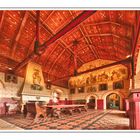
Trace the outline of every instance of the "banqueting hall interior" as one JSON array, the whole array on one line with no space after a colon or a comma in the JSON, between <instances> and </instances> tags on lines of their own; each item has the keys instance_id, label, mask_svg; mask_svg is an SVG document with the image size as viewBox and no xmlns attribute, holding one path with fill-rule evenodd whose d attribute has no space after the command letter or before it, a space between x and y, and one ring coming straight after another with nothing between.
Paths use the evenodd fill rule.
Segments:
<instances>
[{"instance_id":1,"label":"banqueting hall interior","mask_svg":"<svg viewBox=\"0 0 140 140\"><path fill-rule=\"evenodd\" d=\"M140 129L140 12L135 10L86 10L11 10L1 10L0 13L0 130L105 130Z\"/></svg>"}]
</instances>

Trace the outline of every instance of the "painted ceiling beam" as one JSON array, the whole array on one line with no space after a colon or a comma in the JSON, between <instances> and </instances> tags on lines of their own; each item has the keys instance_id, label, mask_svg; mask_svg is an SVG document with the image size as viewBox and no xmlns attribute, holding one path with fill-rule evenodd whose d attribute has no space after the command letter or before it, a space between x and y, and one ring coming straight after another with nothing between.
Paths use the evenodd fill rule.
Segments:
<instances>
[{"instance_id":1,"label":"painted ceiling beam","mask_svg":"<svg viewBox=\"0 0 140 140\"><path fill-rule=\"evenodd\" d=\"M90 42L92 42L91 39L89 38L90 37L85 35L85 34L87 34L85 28L83 28L82 26L80 26L80 30L83 36L84 36L86 42L88 47L91 51L93 55L97 59L99 59L100 57L99 57L99 54L98 51L96 50L96 47L94 43L93 44L92 46L90 46ZM84 30L82 31L82 29ZM83 31L85 31L83 32ZM85 33L84 32L85 32Z\"/></svg>"},{"instance_id":2,"label":"painted ceiling beam","mask_svg":"<svg viewBox=\"0 0 140 140\"><path fill-rule=\"evenodd\" d=\"M0 30L1 30L4 18L5 14L5 11L1 11L1 15L0 22Z\"/></svg>"},{"instance_id":3,"label":"painted ceiling beam","mask_svg":"<svg viewBox=\"0 0 140 140\"><path fill-rule=\"evenodd\" d=\"M41 47L40 48L41 51L46 49L47 47L58 39L71 30L75 27L77 26L86 19L96 12L97 11L83 11L82 13L73 20L61 30L52 37L46 42L45 42L43 46ZM14 71L16 72L24 66L35 56L34 52L31 53L31 54L20 63L15 67Z\"/></svg>"},{"instance_id":4,"label":"painted ceiling beam","mask_svg":"<svg viewBox=\"0 0 140 140\"><path fill-rule=\"evenodd\" d=\"M127 42L131 42L131 39L128 38L120 35L120 36L116 34L112 33L100 33L96 34L87 35L85 36L94 37L101 37L112 36L118 38Z\"/></svg>"},{"instance_id":5,"label":"painted ceiling beam","mask_svg":"<svg viewBox=\"0 0 140 140\"><path fill-rule=\"evenodd\" d=\"M63 54L65 52L65 48L55 60L51 67L50 68L48 72L49 74L55 65L58 59L60 59L60 58Z\"/></svg>"},{"instance_id":6,"label":"painted ceiling beam","mask_svg":"<svg viewBox=\"0 0 140 140\"><path fill-rule=\"evenodd\" d=\"M64 45L64 50L65 48L67 52L69 52L73 57L74 55L74 53L70 46L67 46L64 42L64 41L60 39L60 43L61 43L63 47ZM85 62L85 61L81 59L81 58L77 56L78 61L82 64L86 63Z\"/></svg>"},{"instance_id":7,"label":"painted ceiling beam","mask_svg":"<svg viewBox=\"0 0 140 140\"><path fill-rule=\"evenodd\" d=\"M85 11L83 12L73 20L61 30L57 33L51 38L46 42L45 42L43 47L39 49L45 49L43 48L51 44L61 37L65 34L71 30L75 27L77 26L86 19L94 13L97 11Z\"/></svg>"},{"instance_id":8,"label":"painted ceiling beam","mask_svg":"<svg viewBox=\"0 0 140 140\"><path fill-rule=\"evenodd\" d=\"M133 25L128 24L124 23L115 22L111 21L101 21L103 22L95 23L88 23L83 26L98 26L108 24L110 24L122 27L122 26L126 28L126 27L129 28L133 28Z\"/></svg>"},{"instance_id":9,"label":"painted ceiling beam","mask_svg":"<svg viewBox=\"0 0 140 140\"><path fill-rule=\"evenodd\" d=\"M25 24L27 20L28 16L26 11L24 15L24 16L20 25L18 32L16 36L13 44L12 43L12 48L11 57L14 57L17 45L17 43L19 40L22 32Z\"/></svg>"},{"instance_id":10,"label":"painted ceiling beam","mask_svg":"<svg viewBox=\"0 0 140 140\"><path fill-rule=\"evenodd\" d=\"M110 64L105 65L95 68L81 72L80 72L76 75L79 76L79 75L91 72L96 71L101 69L106 68L117 65L122 64L130 64L132 60L132 58L130 57L116 62L114 62ZM66 79L69 77L69 78L75 76L73 75L74 74L70 75L57 79L54 81L51 82L60 81Z\"/></svg>"}]
</instances>

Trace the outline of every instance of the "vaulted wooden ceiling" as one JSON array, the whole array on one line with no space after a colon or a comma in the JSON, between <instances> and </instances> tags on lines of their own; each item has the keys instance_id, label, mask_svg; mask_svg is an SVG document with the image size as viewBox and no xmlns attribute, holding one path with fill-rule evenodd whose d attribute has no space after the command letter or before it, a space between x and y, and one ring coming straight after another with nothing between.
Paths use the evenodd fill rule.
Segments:
<instances>
[{"instance_id":1,"label":"vaulted wooden ceiling","mask_svg":"<svg viewBox=\"0 0 140 140\"><path fill-rule=\"evenodd\" d=\"M40 44L48 41L53 38L54 40L47 46L44 53L40 56L38 56L28 59L31 53L33 52L36 32L36 11L17 11L9 10L7 11L0 11L0 70L5 72L10 68L14 69L16 66L17 70L17 74L24 76L25 67L24 65L19 69L21 63L25 60L31 60L37 63L42 65L43 71L47 82L48 78L53 81L56 79L66 76L73 73L74 67L73 57L74 53L73 41L77 39L78 43L76 50L78 67L88 62L98 59L102 59L118 61L124 59L131 54L133 44L133 40L135 35L137 23L139 12L131 10L132 11L114 11L110 10L102 11L95 11L87 17L81 21L69 31L68 31L63 35L60 34L59 38L54 38L54 36L64 30L66 31L70 26L68 25L73 22L80 16L84 18L82 14L86 11L64 10L46 10L40 11L41 15L40 20ZM67 82L66 83L67 79L54 83L59 85L66 86Z\"/></svg>"}]
</instances>

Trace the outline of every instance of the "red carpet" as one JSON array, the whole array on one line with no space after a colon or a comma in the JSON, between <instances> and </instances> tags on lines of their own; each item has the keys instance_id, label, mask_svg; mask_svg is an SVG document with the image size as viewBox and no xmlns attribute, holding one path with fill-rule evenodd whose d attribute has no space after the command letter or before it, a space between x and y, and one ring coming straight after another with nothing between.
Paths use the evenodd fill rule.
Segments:
<instances>
[{"instance_id":1,"label":"red carpet","mask_svg":"<svg viewBox=\"0 0 140 140\"><path fill-rule=\"evenodd\" d=\"M26 119L22 116L21 115L2 118L4 120L13 124L17 126L25 129L38 130L75 130L96 130L94 129L100 130L104 130L104 129L108 130L112 129L116 130L129 129L129 119L125 117L125 112L117 110L88 110L88 112L76 113L71 116L67 115L63 115L60 119L56 118L48 118L44 121L43 119L39 119L38 122L34 123L32 118L31 120L27 119Z\"/></svg>"}]
</instances>

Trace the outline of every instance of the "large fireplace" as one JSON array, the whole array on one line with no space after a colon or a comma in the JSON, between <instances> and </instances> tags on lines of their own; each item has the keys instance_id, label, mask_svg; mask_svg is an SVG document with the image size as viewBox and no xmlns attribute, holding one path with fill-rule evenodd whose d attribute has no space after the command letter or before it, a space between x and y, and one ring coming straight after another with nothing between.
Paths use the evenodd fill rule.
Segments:
<instances>
[{"instance_id":1,"label":"large fireplace","mask_svg":"<svg viewBox=\"0 0 140 140\"><path fill-rule=\"evenodd\" d=\"M50 94L50 90L47 90L45 86L42 70L41 66L35 63L31 62L29 63L28 64L26 70L26 74L25 79L21 88L19 92L20 96L21 94L22 102L24 103L30 101L43 101L48 102L49 100Z\"/></svg>"}]
</instances>

